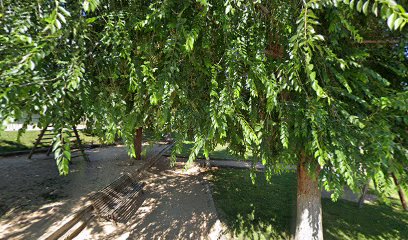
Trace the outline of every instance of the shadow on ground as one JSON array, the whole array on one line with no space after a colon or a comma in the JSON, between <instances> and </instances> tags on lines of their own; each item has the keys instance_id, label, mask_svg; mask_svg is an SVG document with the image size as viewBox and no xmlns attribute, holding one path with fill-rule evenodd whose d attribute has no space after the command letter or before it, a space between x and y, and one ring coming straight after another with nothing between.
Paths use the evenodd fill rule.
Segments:
<instances>
[{"instance_id":1,"label":"shadow on ground","mask_svg":"<svg viewBox=\"0 0 408 240\"><path fill-rule=\"evenodd\" d=\"M140 207L126 223L117 225L98 219L92 222L81 234L78 238L85 239L96 239L100 238L111 239L120 239L124 238L133 239L208 239L213 232L218 218L211 197L209 190L200 173L190 174L181 174L182 170L183 164L178 165L174 168L169 168L167 160L150 169L143 180L146 181L146 190Z\"/></svg>"},{"instance_id":2,"label":"shadow on ground","mask_svg":"<svg viewBox=\"0 0 408 240\"><path fill-rule=\"evenodd\" d=\"M132 167L125 147L117 147L113 147L92 149L87 151L91 162L87 162L80 158L75 158L70 166L70 172L68 176L59 176L55 161L44 154L35 154L31 160L27 159L27 155L4 157L0 157L0 239L37 239L54 230L63 219L69 216L84 205L87 194L100 189L116 179L122 174L136 169L143 164L143 161L133 161ZM149 155L163 147L158 145L150 149Z\"/></svg>"},{"instance_id":3,"label":"shadow on ground","mask_svg":"<svg viewBox=\"0 0 408 240\"><path fill-rule=\"evenodd\" d=\"M226 169L212 172L213 194L217 209L225 223L231 231L234 236L247 239L288 239L290 236L290 227L295 216L296 190L287 190L295 187L296 179L290 177L294 174L284 174L280 176L273 176L270 183L267 182L263 173L257 173L256 184L252 184L252 181L247 170L238 170Z\"/></svg>"},{"instance_id":4,"label":"shadow on ground","mask_svg":"<svg viewBox=\"0 0 408 240\"><path fill-rule=\"evenodd\" d=\"M408 239L408 213L396 209L395 207L400 208L400 206L392 207L384 204L376 203L373 205L366 204L360 209L358 208L357 203L341 200L334 202L328 199L323 199L323 226L325 230L325 239Z\"/></svg>"},{"instance_id":5,"label":"shadow on ground","mask_svg":"<svg viewBox=\"0 0 408 240\"><path fill-rule=\"evenodd\" d=\"M29 147L16 141L2 140L0 140L0 153L4 153L9 152L23 150L28 150L29 148Z\"/></svg>"},{"instance_id":6,"label":"shadow on ground","mask_svg":"<svg viewBox=\"0 0 408 240\"><path fill-rule=\"evenodd\" d=\"M264 173L257 173L256 184L253 185L248 170L223 169L212 172L213 194L216 206L222 220L234 236L241 239L287 239L294 235L296 212L296 174L290 173L272 176L270 185L265 179ZM322 199L324 237L327 239L408 239L408 213L400 210L401 205L393 206L385 205L377 202L366 204L360 210L356 203L343 200L333 202L329 199Z\"/></svg>"}]
</instances>

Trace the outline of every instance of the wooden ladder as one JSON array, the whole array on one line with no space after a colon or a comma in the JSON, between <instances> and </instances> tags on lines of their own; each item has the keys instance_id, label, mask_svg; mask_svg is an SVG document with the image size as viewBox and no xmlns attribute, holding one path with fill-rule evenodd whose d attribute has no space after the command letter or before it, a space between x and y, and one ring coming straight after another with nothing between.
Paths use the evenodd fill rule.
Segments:
<instances>
[{"instance_id":1,"label":"wooden ladder","mask_svg":"<svg viewBox=\"0 0 408 240\"><path fill-rule=\"evenodd\" d=\"M40 146L48 146L48 149L46 155L49 156L52 151L52 148L54 140L53 140L56 134L54 130L49 129L50 125L47 125L46 127L42 129L37 138L32 149L29 154L28 159L31 159L33 155ZM70 139L70 142L73 143L76 148L71 150L71 160L72 158L83 157L86 161L90 161L87 155L84 150L78 131L75 126L72 126L72 132L74 133L72 137L70 137L75 139ZM78 155L74 155L72 156L73 153L79 153Z\"/></svg>"}]
</instances>

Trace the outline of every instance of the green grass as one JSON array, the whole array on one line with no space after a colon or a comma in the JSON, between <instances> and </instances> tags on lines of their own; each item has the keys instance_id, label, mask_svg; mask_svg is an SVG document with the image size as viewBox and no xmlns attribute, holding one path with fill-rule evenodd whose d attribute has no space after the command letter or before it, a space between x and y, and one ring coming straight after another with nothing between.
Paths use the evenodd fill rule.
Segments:
<instances>
[{"instance_id":1,"label":"green grass","mask_svg":"<svg viewBox=\"0 0 408 240\"><path fill-rule=\"evenodd\" d=\"M296 173L287 173L272 177L271 183L267 183L263 173L258 173L255 186L252 183L247 170L222 169L211 172L213 187L213 195L216 206L221 218L235 236L240 239L288 239L294 231L296 212ZM356 203L340 200L333 202L329 199L322 199L324 237L327 239L408 239L408 213L402 211L398 199L392 199L390 206L381 203L365 204L363 208L359 209Z\"/></svg>"},{"instance_id":2,"label":"green grass","mask_svg":"<svg viewBox=\"0 0 408 240\"><path fill-rule=\"evenodd\" d=\"M232 160L243 160L244 158L237 155L233 154L228 151L228 145L217 145L213 151L209 153L210 160L211 159ZM194 144L189 142L185 142L183 145L181 153L178 155L183 157L188 158L189 155ZM198 158L204 158L204 154L202 149L198 154Z\"/></svg>"},{"instance_id":3,"label":"green grass","mask_svg":"<svg viewBox=\"0 0 408 240\"><path fill-rule=\"evenodd\" d=\"M18 131L4 131L0 133L0 153L10 152L30 149L33 147L34 143L37 138L40 131L26 131L20 138L17 142ZM100 143L97 137L92 136L79 131L80 137L83 143L85 144L96 143L94 144Z\"/></svg>"}]
</instances>

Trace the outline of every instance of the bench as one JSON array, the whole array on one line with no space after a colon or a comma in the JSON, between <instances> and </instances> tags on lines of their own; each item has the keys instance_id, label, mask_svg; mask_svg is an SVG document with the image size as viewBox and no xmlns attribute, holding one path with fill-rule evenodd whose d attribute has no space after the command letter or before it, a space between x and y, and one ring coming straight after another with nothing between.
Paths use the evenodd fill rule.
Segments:
<instances>
[{"instance_id":1,"label":"bench","mask_svg":"<svg viewBox=\"0 0 408 240\"><path fill-rule=\"evenodd\" d=\"M130 174L123 175L107 186L94 194L91 198L92 204L97 216L101 217L107 220L112 220L116 222L123 216L130 215L127 213L132 211L135 203L137 202L139 195L143 193L144 182L140 183L134 180Z\"/></svg>"}]
</instances>

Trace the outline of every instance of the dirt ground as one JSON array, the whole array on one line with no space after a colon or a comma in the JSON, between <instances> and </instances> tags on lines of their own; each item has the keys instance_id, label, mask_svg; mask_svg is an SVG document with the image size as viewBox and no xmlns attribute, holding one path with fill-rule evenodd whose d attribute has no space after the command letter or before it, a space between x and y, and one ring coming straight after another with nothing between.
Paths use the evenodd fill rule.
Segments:
<instances>
[{"instance_id":1,"label":"dirt ground","mask_svg":"<svg viewBox=\"0 0 408 240\"><path fill-rule=\"evenodd\" d=\"M224 228L218 219L216 211L208 184L205 179L201 168L197 167L192 167L185 171L183 162L177 162L174 167L170 167L168 158L163 157L158 163L142 175L142 181L146 182L145 192L142 196L140 207L127 222L117 224L95 217L88 225L75 239L224 239L222 233Z\"/></svg>"},{"instance_id":2,"label":"dirt ground","mask_svg":"<svg viewBox=\"0 0 408 240\"><path fill-rule=\"evenodd\" d=\"M142 165L144 161L131 161L127 154L125 147L121 146L109 147L86 150L91 162L85 162L83 158L74 158L68 176L59 176L55 162L44 154L35 154L31 160L27 159L27 155L4 157L0 157L0 239L37 239L54 229L56 225L84 205L84 201L89 193L96 191L107 185L124 173L133 171ZM161 150L163 146L158 144L150 146L145 145L147 158L156 152Z\"/></svg>"},{"instance_id":3,"label":"dirt ground","mask_svg":"<svg viewBox=\"0 0 408 240\"><path fill-rule=\"evenodd\" d=\"M111 183L122 174L135 171L146 162L130 160L123 146L110 147L87 150L91 162L86 162L81 158L74 159L68 176L64 177L59 176L55 161L42 154L34 155L33 159L29 160L26 155L10 157L0 157L0 239L42 239L50 234L63 222L79 209L84 206L87 196ZM208 183L205 177L204 169L196 165L185 170L185 159L178 159L175 166L171 166L168 158L163 156L155 165L143 173L139 178L146 183L144 194L140 197L139 204L125 221L114 223L94 216L86 227L75 239L230 239L225 227L218 218ZM150 146L144 146L147 151L145 160L165 147L157 144ZM231 165L231 161L213 162L212 165ZM348 200L356 200L355 195L350 195ZM323 192L323 197L330 197L329 193ZM237 167L234 162L232 167Z\"/></svg>"}]
</instances>

